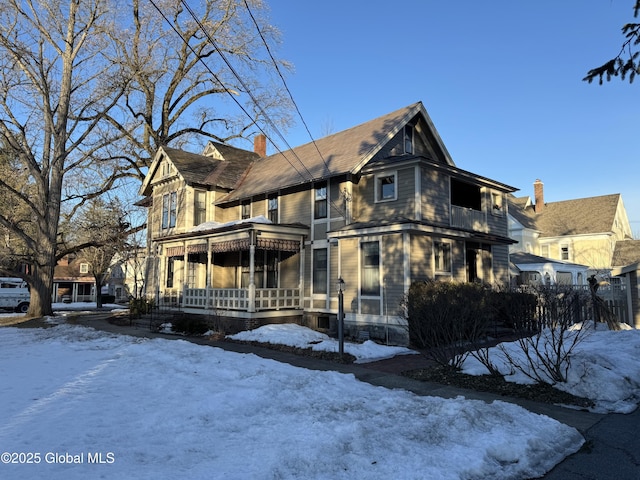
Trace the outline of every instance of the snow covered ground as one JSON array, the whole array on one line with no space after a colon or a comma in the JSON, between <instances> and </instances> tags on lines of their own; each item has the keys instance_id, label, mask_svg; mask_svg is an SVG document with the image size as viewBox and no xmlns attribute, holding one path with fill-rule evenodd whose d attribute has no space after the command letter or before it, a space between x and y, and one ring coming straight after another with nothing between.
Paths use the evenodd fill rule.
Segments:
<instances>
[{"instance_id":1,"label":"snow covered ground","mask_svg":"<svg viewBox=\"0 0 640 480\"><path fill-rule=\"evenodd\" d=\"M635 410L640 400L640 332L625 325L626 329L615 331L608 330L605 324L598 324L598 330L593 330L592 323L587 323L583 332L576 331L568 333L581 335L581 339L572 352L566 383L557 383L555 387L581 397L592 399L596 406L591 410L597 413L629 413ZM517 370L513 371L506 360L502 349L506 350L511 357L523 359L522 349L518 347L517 342L503 343L501 348L495 347L490 350L490 359L507 380L520 383L532 383L531 379ZM463 372L478 375L488 374L487 368L470 356L463 365Z\"/></svg>"},{"instance_id":2,"label":"snow covered ground","mask_svg":"<svg viewBox=\"0 0 640 480\"><path fill-rule=\"evenodd\" d=\"M575 429L508 403L421 397L405 391L385 389L357 381L352 375L306 370L248 354L240 354L178 340L152 339L117 336L85 327L62 324L49 329L0 328L0 479L172 478L207 479L344 479L435 478L516 479L540 476L581 446L584 440ZM271 334L298 343L303 335L322 348L334 348L331 342L299 329L275 330ZM364 345L359 359L372 358L369 349L387 349ZM257 334L269 337L267 330Z\"/></svg>"}]
</instances>

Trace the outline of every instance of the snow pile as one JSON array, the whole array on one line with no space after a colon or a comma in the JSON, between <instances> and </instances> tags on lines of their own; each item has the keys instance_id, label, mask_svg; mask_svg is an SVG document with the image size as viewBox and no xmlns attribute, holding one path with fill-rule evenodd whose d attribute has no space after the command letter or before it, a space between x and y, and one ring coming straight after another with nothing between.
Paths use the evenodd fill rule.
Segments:
<instances>
[{"instance_id":1,"label":"snow pile","mask_svg":"<svg viewBox=\"0 0 640 480\"><path fill-rule=\"evenodd\" d=\"M228 336L228 338L241 341L251 341L311 349L317 351L339 352L339 341L317 331L295 324L273 324L263 326L253 330L241 332L237 334ZM364 363L393 357L397 355L410 354L416 354L417 352L408 348L380 345L372 341L366 341L361 344L344 342L344 352L353 355L356 359L355 363Z\"/></svg>"},{"instance_id":2,"label":"snow pile","mask_svg":"<svg viewBox=\"0 0 640 480\"><path fill-rule=\"evenodd\" d=\"M39 464L0 464L0 475L3 479L168 478L334 479L443 478L527 478L540 476L581 446L584 440L575 429L507 403L421 397L405 391L385 389L357 381L352 375L307 370L245 354L238 354L181 340L145 339L113 335L78 326L62 325L46 329L1 328L0 337L0 409L0 452L32 452L40 455Z\"/></svg>"},{"instance_id":3,"label":"snow pile","mask_svg":"<svg viewBox=\"0 0 640 480\"><path fill-rule=\"evenodd\" d=\"M250 224L272 224L272 222L262 215L254 217L222 223L213 221L204 222L188 230L188 232L197 232L208 231L247 223Z\"/></svg>"},{"instance_id":4,"label":"snow pile","mask_svg":"<svg viewBox=\"0 0 640 480\"><path fill-rule=\"evenodd\" d=\"M634 411L640 401L640 330L626 329L618 331L609 331L603 323L595 331L590 323L586 325L590 330L575 347L570 358L570 365L567 376L567 383L556 383L554 387L578 396L592 399L596 406L592 410L598 413L628 413ZM490 360L505 376L506 380L519 383L532 383L531 379L518 370L514 371L506 360L502 348L512 357L520 360L520 364L524 365L524 355L517 341L489 349ZM476 358L469 357L464 361L463 372L474 375L483 375L489 372Z\"/></svg>"}]
</instances>

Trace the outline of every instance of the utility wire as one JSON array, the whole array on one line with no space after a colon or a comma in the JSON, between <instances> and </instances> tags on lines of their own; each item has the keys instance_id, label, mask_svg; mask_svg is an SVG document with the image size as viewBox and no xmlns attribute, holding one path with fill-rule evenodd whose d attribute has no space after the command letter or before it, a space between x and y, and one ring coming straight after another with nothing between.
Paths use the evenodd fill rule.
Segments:
<instances>
[{"instance_id":1,"label":"utility wire","mask_svg":"<svg viewBox=\"0 0 640 480\"><path fill-rule=\"evenodd\" d=\"M307 132L319 155L323 162L327 174L330 174L330 170L326 161L315 141L305 120L295 100L279 67L277 62L272 54L269 46L265 39L259 26L248 4L247 0L243 0L248 12L265 47L277 72L280 77L285 88Z\"/></svg>"},{"instance_id":2,"label":"utility wire","mask_svg":"<svg viewBox=\"0 0 640 480\"><path fill-rule=\"evenodd\" d=\"M217 82L220 84L225 91L238 106L249 119L253 118L240 103L232 92L227 88L225 84L207 65L202 58L199 58L200 61ZM182 40L195 56L198 58L198 54L184 37L171 22L164 13L153 0L148 0L172 29ZM279 148L273 141L272 144L302 179L306 179L305 177ZM265 137L269 138L265 131L255 122L256 126ZM198 21L199 28L203 29L202 25Z\"/></svg>"},{"instance_id":3,"label":"utility wire","mask_svg":"<svg viewBox=\"0 0 640 480\"><path fill-rule=\"evenodd\" d=\"M314 177L289 144L283 135L268 115L260 105L258 101L232 65L226 57L224 53L220 48L215 40L214 40L188 4L186 0L181 0L182 4L192 17L206 37L239 82L247 94L248 94L255 105L260 111L269 125L300 163L308 176L308 180L313 181Z\"/></svg>"}]
</instances>

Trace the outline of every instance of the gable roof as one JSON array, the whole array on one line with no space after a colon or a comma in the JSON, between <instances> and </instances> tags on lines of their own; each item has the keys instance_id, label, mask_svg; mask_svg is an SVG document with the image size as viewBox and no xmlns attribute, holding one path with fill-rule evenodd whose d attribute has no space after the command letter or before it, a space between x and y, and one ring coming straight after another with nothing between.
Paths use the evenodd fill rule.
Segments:
<instances>
[{"instance_id":1,"label":"gable roof","mask_svg":"<svg viewBox=\"0 0 640 480\"><path fill-rule=\"evenodd\" d=\"M355 174L395 135L408 123L420 115L428 127L431 139L439 157L448 165L455 166L451 158L424 107L421 101L359 125L286 151L262 158L255 162L240 186L226 197L222 202L231 202L257 194L272 192L282 188L290 187L342 174Z\"/></svg>"},{"instance_id":2,"label":"gable roof","mask_svg":"<svg viewBox=\"0 0 640 480\"><path fill-rule=\"evenodd\" d=\"M164 146L159 148L147 174L140 191L142 195L149 195L151 191L150 184L156 173L164 155L172 162L180 176L190 185L214 186L229 190L235 188L252 162L259 158L259 154L217 142L209 142L208 149L215 146L215 151L224 158L220 159L209 156L196 154Z\"/></svg>"},{"instance_id":3,"label":"gable roof","mask_svg":"<svg viewBox=\"0 0 640 480\"><path fill-rule=\"evenodd\" d=\"M607 233L612 231L620 199L620 193L600 196L546 203L542 212L535 214L532 202L513 198L509 200L509 214L525 227L540 231L540 237L549 237L603 233Z\"/></svg>"},{"instance_id":4,"label":"gable roof","mask_svg":"<svg viewBox=\"0 0 640 480\"><path fill-rule=\"evenodd\" d=\"M616 242L614 253L613 253L611 265L615 267L621 267L640 262L640 240L624 240Z\"/></svg>"}]
</instances>

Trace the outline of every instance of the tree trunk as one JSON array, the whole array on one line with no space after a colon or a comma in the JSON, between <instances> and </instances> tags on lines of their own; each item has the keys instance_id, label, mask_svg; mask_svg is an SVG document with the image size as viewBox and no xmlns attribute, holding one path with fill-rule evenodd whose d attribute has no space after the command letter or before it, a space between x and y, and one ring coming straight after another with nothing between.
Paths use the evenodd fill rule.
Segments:
<instances>
[{"instance_id":1,"label":"tree trunk","mask_svg":"<svg viewBox=\"0 0 640 480\"><path fill-rule=\"evenodd\" d=\"M52 304L53 269L53 268L48 265L35 269L30 286L30 303L27 316L36 318L53 315Z\"/></svg>"}]
</instances>

